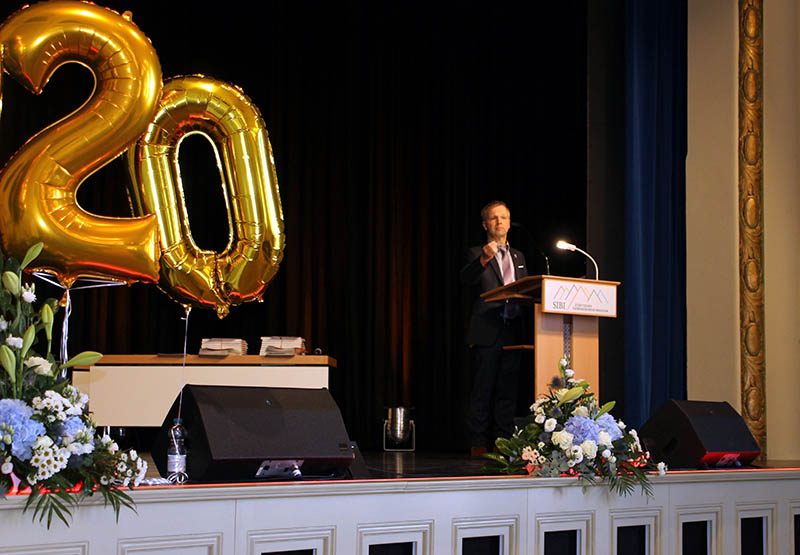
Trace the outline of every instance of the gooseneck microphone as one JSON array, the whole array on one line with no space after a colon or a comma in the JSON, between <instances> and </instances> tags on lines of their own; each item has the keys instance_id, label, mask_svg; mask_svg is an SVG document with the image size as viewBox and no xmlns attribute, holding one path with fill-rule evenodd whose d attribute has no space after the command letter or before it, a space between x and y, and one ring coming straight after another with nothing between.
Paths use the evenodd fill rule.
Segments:
<instances>
[{"instance_id":1,"label":"gooseneck microphone","mask_svg":"<svg viewBox=\"0 0 800 555\"><path fill-rule=\"evenodd\" d=\"M511 222L511 226L523 230L527 236L529 243L529 245L534 247L540 254L544 258L546 265L546 274L551 275L548 256L544 252L540 247L526 227L519 223L515 222Z\"/></svg>"},{"instance_id":2,"label":"gooseneck microphone","mask_svg":"<svg viewBox=\"0 0 800 555\"><path fill-rule=\"evenodd\" d=\"M594 258L585 251L579 248L575 245L567 242L563 240L559 240L556 245L556 247L563 250L576 251L580 252L592 261L594 265L595 269L595 280L599 280L599 273L598 266Z\"/></svg>"}]
</instances>

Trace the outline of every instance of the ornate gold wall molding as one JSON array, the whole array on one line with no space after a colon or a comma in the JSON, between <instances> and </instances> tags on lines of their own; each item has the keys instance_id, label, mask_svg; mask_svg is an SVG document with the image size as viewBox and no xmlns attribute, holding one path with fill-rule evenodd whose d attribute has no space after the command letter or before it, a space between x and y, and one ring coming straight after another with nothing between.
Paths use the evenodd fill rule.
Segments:
<instances>
[{"instance_id":1,"label":"ornate gold wall molding","mask_svg":"<svg viewBox=\"0 0 800 555\"><path fill-rule=\"evenodd\" d=\"M767 442L766 423L765 351L764 330L763 217L763 37L762 0L739 0L739 123L738 146L739 229L740 353L741 366L740 373L742 416L762 449L762 459L766 457Z\"/></svg>"}]
</instances>

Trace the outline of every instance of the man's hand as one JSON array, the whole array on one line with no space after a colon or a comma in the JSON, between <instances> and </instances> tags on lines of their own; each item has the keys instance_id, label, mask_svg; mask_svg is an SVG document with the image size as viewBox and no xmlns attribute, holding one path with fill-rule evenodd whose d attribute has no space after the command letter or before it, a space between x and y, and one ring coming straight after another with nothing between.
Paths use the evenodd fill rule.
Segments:
<instances>
[{"instance_id":1,"label":"man's hand","mask_svg":"<svg viewBox=\"0 0 800 555\"><path fill-rule=\"evenodd\" d=\"M482 253L480 259L481 264L485 267L498 252L498 246L496 241L491 241L482 247Z\"/></svg>"}]
</instances>

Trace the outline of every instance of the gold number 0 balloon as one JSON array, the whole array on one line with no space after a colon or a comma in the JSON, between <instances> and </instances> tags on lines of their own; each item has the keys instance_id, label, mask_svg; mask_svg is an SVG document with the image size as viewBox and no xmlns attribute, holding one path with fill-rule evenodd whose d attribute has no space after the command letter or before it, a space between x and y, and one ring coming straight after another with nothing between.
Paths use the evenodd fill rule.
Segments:
<instances>
[{"instance_id":1,"label":"gold number 0 balloon","mask_svg":"<svg viewBox=\"0 0 800 555\"><path fill-rule=\"evenodd\" d=\"M284 248L283 217L272 151L265 126L258 110L241 90L231 85L198 75L172 78L165 83L159 110L143 137L128 152L129 168L136 186L130 191L135 214L154 214L158 217L161 247L159 286L181 304L215 307L220 318L228 313L230 305L260 298L278 268ZM178 157L181 141L189 135L199 133L210 139L219 163L221 149L224 169L223 186L228 212L230 234L227 248L221 253L199 249L193 241L185 205Z\"/></svg>"},{"instance_id":2,"label":"gold number 0 balloon","mask_svg":"<svg viewBox=\"0 0 800 555\"><path fill-rule=\"evenodd\" d=\"M0 176L0 226L3 248L8 254L21 258L31 244L42 240L47 248L37 260L37 269L52 272L67 286L79 276L93 276L128 281L156 281L158 277L158 243L156 218L151 215L138 218L106 218L87 213L76 202L76 191L82 181L129 147L144 131L154 116L161 93L161 68L153 46L135 25L115 12L88 3L72 2L47 2L23 9L12 15L0 28L0 45L3 69L37 95L63 63L76 62L88 67L95 79L95 89L86 103L74 112L32 137L9 161Z\"/></svg>"}]
</instances>

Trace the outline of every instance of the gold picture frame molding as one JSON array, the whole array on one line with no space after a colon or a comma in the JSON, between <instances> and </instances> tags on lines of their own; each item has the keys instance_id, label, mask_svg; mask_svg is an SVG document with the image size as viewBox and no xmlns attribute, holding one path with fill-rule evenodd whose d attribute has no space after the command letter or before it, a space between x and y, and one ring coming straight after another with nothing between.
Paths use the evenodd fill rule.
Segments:
<instances>
[{"instance_id":1,"label":"gold picture frame molding","mask_svg":"<svg viewBox=\"0 0 800 555\"><path fill-rule=\"evenodd\" d=\"M764 283L763 204L763 21L762 0L739 0L738 101L738 167L739 257L740 388L742 415L747 425L761 448L761 460L765 460L767 449Z\"/></svg>"}]
</instances>

